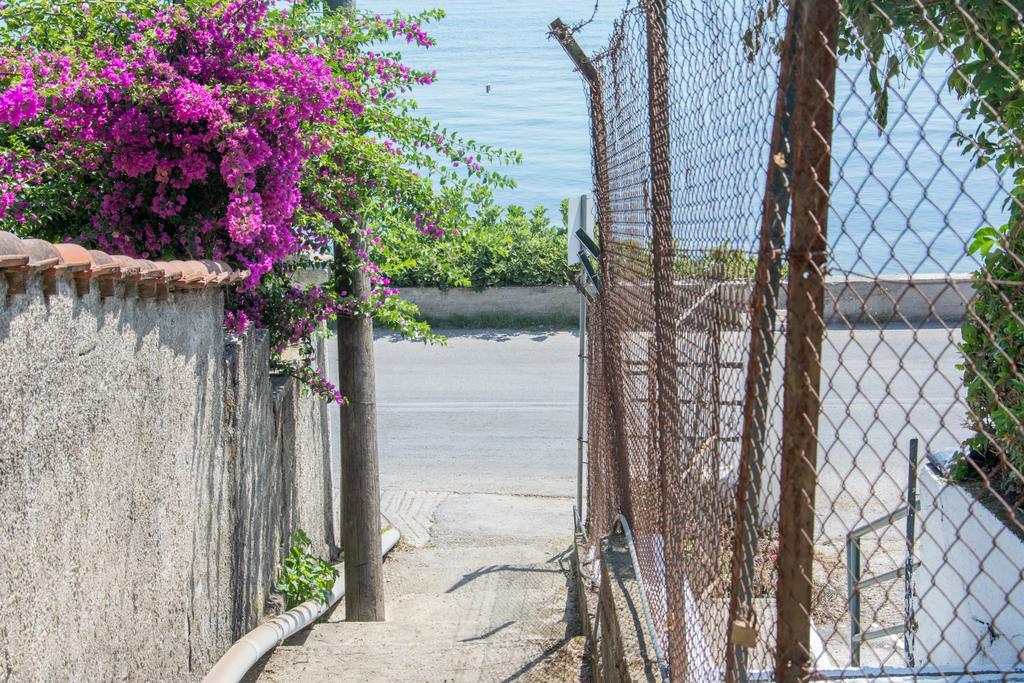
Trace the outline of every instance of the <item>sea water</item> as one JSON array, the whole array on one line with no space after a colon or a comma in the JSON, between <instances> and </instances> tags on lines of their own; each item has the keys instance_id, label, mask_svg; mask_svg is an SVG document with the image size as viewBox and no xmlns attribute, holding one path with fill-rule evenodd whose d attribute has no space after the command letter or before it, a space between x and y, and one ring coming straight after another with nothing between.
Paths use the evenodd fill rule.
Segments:
<instances>
[{"instance_id":1,"label":"sea water","mask_svg":"<svg viewBox=\"0 0 1024 683\"><path fill-rule=\"evenodd\" d=\"M941 55L932 55L925 66L927 80L897 84L892 100L890 124L882 135L871 122L870 104L872 97L863 65L845 63L837 80L838 118L835 132L830 234L832 271L857 274L962 271L975 267L964 246L978 227L1004 224L1007 183L990 167L978 168L952 141L953 132L975 128L959 115L962 106L943 86L949 62ZM431 49L404 48L405 61L417 67L438 70L439 81L415 92L424 114L468 138L521 152L523 164L507 169L518 187L496 192L499 203L546 207L557 221L559 200L591 190L592 182L588 115L584 84L557 42L547 37L548 24L557 16L571 24L590 17L595 5L589 0L520 0L508 3L456 0L434 3L417 0L375 0L360 3L362 11L411 13L441 5L448 16L429 30L439 43ZM588 54L604 48L623 4L601 0L593 21L575 36ZM723 230L723 240L744 247L752 246L757 225L748 221ZM763 155L749 159L752 189L767 160ZM686 225L676 220L675 233L685 233Z\"/></svg>"}]
</instances>

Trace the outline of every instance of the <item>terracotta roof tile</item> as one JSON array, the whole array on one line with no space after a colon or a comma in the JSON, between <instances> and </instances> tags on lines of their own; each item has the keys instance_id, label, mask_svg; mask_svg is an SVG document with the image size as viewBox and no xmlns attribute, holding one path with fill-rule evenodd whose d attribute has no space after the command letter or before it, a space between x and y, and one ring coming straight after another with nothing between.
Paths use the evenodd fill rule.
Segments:
<instances>
[{"instance_id":1,"label":"terracotta roof tile","mask_svg":"<svg viewBox=\"0 0 1024 683\"><path fill-rule=\"evenodd\" d=\"M89 293L92 267L92 257L85 249L78 245L67 243L53 244L60 258L60 264L56 267L72 274L75 281L76 291L79 296L83 296Z\"/></svg>"},{"instance_id":2,"label":"terracotta roof tile","mask_svg":"<svg viewBox=\"0 0 1024 683\"><path fill-rule=\"evenodd\" d=\"M92 259L93 264L90 272L96 277L120 275L121 266L110 255L98 250L89 250L89 254Z\"/></svg>"},{"instance_id":3,"label":"terracotta roof tile","mask_svg":"<svg viewBox=\"0 0 1024 683\"><path fill-rule=\"evenodd\" d=\"M119 265L122 279L135 279L138 275L141 269L141 265L133 258L125 255L113 255L111 257L115 263Z\"/></svg>"},{"instance_id":4,"label":"terracotta roof tile","mask_svg":"<svg viewBox=\"0 0 1024 683\"><path fill-rule=\"evenodd\" d=\"M135 259L140 268L139 276L140 280L157 280L163 278L163 271L152 261L145 259Z\"/></svg>"},{"instance_id":5,"label":"terracotta roof tile","mask_svg":"<svg viewBox=\"0 0 1024 683\"><path fill-rule=\"evenodd\" d=\"M220 261L206 260L200 261L206 266L212 277L214 282L219 284L227 282L230 279L232 271L226 264Z\"/></svg>"},{"instance_id":6,"label":"terracotta roof tile","mask_svg":"<svg viewBox=\"0 0 1024 683\"><path fill-rule=\"evenodd\" d=\"M92 259L89 253L82 247L78 245L69 243L52 244L60 259L60 264L68 270L75 271L87 271L91 270L92 264Z\"/></svg>"},{"instance_id":7,"label":"terracotta roof tile","mask_svg":"<svg viewBox=\"0 0 1024 683\"><path fill-rule=\"evenodd\" d=\"M29 256L22 246L21 241L12 233L0 231L0 269L26 266L29 260Z\"/></svg>"},{"instance_id":8,"label":"terracotta roof tile","mask_svg":"<svg viewBox=\"0 0 1024 683\"><path fill-rule=\"evenodd\" d=\"M54 245L41 239L30 238L21 240L22 246L30 257L28 265L31 270L42 270L52 268L60 263L60 256Z\"/></svg>"},{"instance_id":9,"label":"terracotta roof tile","mask_svg":"<svg viewBox=\"0 0 1024 683\"><path fill-rule=\"evenodd\" d=\"M181 263L182 275L182 284L189 286L202 287L209 275L208 270L201 262L194 260L188 260Z\"/></svg>"},{"instance_id":10,"label":"terracotta roof tile","mask_svg":"<svg viewBox=\"0 0 1024 683\"><path fill-rule=\"evenodd\" d=\"M165 283L173 282L181 279L182 275L182 271L180 267L180 261L171 261L167 262L163 261L158 261L154 263L162 271L162 278Z\"/></svg>"},{"instance_id":11,"label":"terracotta roof tile","mask_svg":"<svg viewBox=\"0 0 1024 683\"><path fill-rule=\"evenodd\" d=\"M42 271L46 294L56 293L56 279L59 274L67 273L73 276L80 294L88 293L91 280L99 280L102 296L109 296L113 291L113 281L119 279L140 283L139 295L165 298L168 289L202 288L235 284L249 276L246 270L234 270L223 262L191 260L154 261L134 258L124 255L111 255L99 250L87 250L74 243L52 244L44 240L33 238L20 238L9 232L0 231L0 273L7 276L9 294L25 293L25 274Z\"/></svg>"}]
</instances>

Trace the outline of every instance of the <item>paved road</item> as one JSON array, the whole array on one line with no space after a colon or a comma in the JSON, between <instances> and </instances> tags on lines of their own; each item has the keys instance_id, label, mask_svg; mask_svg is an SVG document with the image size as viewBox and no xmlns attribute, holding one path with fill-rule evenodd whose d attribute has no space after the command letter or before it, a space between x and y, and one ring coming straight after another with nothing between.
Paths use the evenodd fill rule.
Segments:
<instances>
[{"instance_id":1,"label":"paved road","mask_svg":"<svg viewBox=\"0 0 1024 683\"><path fill-rule=\"evenodd\" d=\"M343 608L335 610L328 620L282 645L262 664L259 681L433 681L572 680L578 677L582 648L565 572L572 527L572 500L575 490L577 360L578 338L570 332L450 331L448 347L429 347L382 335L375 341L383 512L404 533L405 544L385 561L387 623L379 624L345 624Z\"/></svg>"},{"instance_id":2,"label":"paved road","mask_svg":"<svg viewBox=\"0 0 1024 683\"><path fill-rule=\"evenodd\" d=\"M379 335L375 345L380 436L382 488L397 489L568 496L575 492L575 454L578 338L570 332L525 332L489 330L485 331L447 331L447 347L408 343L390 335ZM336 367L334 348L331 344L331 368Z\"/></svg>"}]
</instances>

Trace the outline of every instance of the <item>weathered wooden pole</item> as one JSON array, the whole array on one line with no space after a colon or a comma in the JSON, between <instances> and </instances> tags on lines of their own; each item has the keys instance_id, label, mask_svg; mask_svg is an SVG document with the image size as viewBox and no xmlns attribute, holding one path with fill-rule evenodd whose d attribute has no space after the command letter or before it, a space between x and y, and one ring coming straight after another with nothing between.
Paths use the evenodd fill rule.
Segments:
<instances>
[{"instance_id":1,"label":"weathered wooden pole","mask_svg":"<svg viewBox=\"0 0 1024 683\"><path fill-rule=\"evenodd\" d=\"M824 281L827 256L827 224L830 196L830 180L839 7L836 0L799 0L803 14L797 53L799 62L792 138L794 167L789 269L781 476L779 570L777 597L778 623L775 669L776 680L785 683L810 680L810 642L818 432L821 403L820 384L822 343L824 334Z\"/></svg>"},{"instance_id":2,"label":"weathered wooden pole","mask_svg":"<svg viewBox=\"0 0 1024 683\"><path fill-rule=\"evenodd\" d=\"M382 621L385 617L383 589L379 471L373 342L373 322L370 316L351 316L337 315L338 374L340 389L347 397L348 404L340 407L340 434L342 537L346 591L346 620L351 621ZM356 297L369 297L371 286L368 274L363 271L348 245L335 243L335 283L339 296L343 292ZM352 247L361 247L365 239L362 223L344 226L343 233L352 243ZM331 10L354 9L356 0L327 0Z\"/></svg>"}]
</instances>

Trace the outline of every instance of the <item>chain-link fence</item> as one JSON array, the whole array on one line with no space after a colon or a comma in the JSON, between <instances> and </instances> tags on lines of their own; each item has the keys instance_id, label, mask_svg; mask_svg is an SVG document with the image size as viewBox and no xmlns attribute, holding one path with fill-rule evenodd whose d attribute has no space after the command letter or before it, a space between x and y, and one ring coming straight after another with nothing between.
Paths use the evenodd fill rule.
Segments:
<instances>
[{"instance_id":1,"label":"chain-link fence","mask_svg":"<svg viewBox=\"0 0 1024 683\"><path fill-rule=\"evenodd\" d=\"M1004 680L1024 669L1024 530L1019 517L1024 487L1024 238L1019 200L1024 182L1024 40L1023 3L1003 0L651 0L623 11L606 50L589 58L578 52L567 32L555 30L588 83L598 217L600 291L588 312L588 466L586 525L591 542L610 532L620 513L629 523L657 637L675 681L944 676Z\"/></svg>"}]
</instances>

